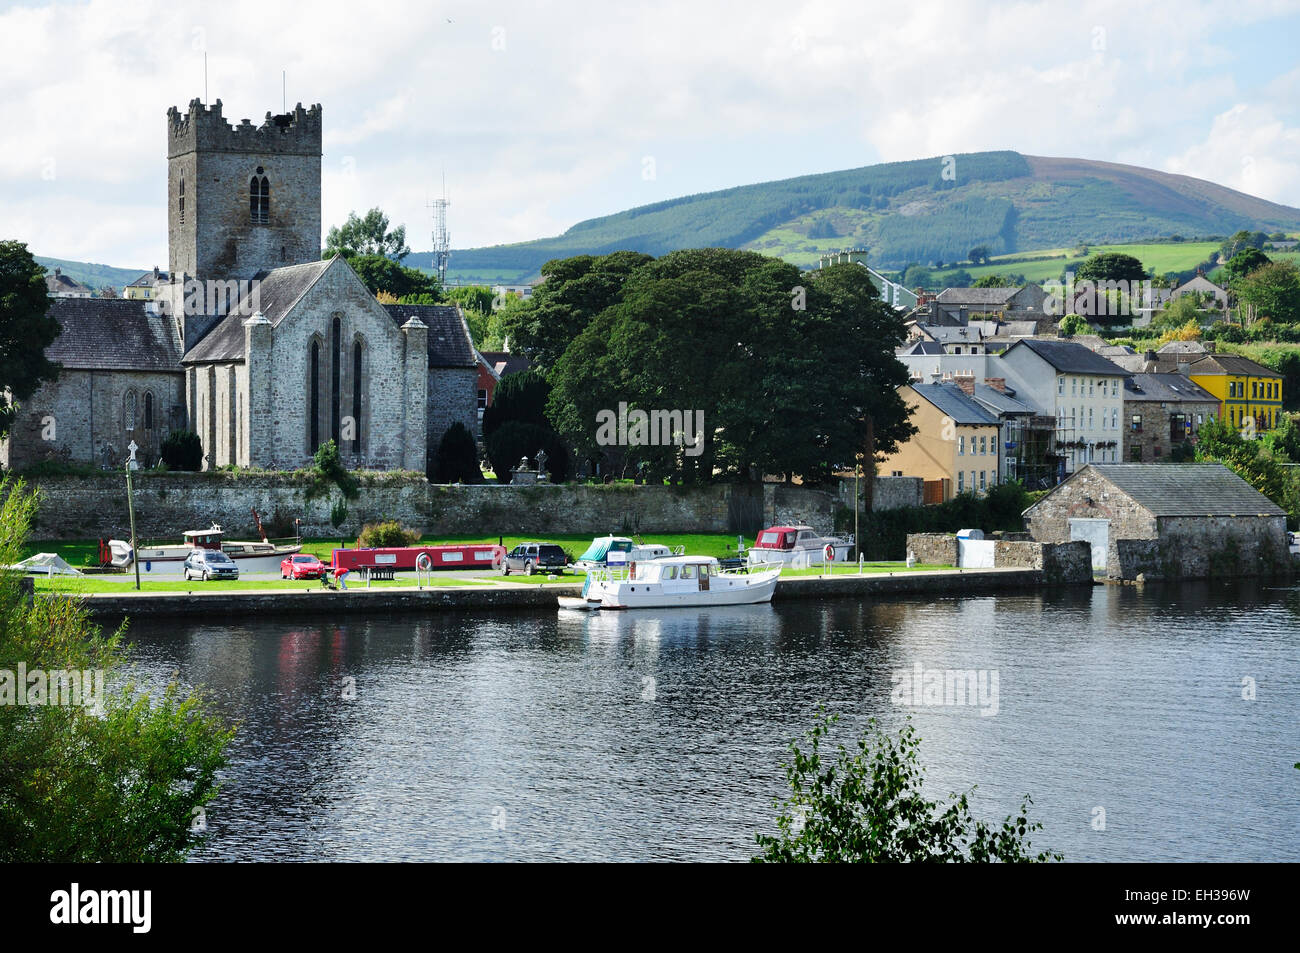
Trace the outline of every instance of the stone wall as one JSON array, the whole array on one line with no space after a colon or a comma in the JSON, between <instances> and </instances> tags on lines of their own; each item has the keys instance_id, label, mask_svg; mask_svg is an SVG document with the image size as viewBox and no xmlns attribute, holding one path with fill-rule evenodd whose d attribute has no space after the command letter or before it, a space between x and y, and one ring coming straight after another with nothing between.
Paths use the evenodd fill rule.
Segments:
<instances>
[{"instance_id":1,"label":"stone wall","mask_svg":"<svg viewBox=\"0 0 1300 953\"><path fill-rule=\"evenodd\" d=\"M1128 496L1119 492L1093 469L1081 472L1026 511L1025 525L1033 539L1044 542L1066 542L1070 540L1069 520L1087 518L1110 520L1110 538L1142 539L1155 538L1157 531L1156 520Z\"/></svg>"},{"instance_id":2,"label":"stone wall","mask_svg":"<svg viewBox=\"0 0 1300 953\"><path fill-rule=\"evenodd\" d=\"M228 531L242 535L252 530L252 509L257 509L268 529L276 518L286 526L301 517L303 535L319 537L352 536L364 522L393 518L423 532L438 535L579 534L738 533L737 516L753 511L733 506L733 498L754 497L757 487L716 485L693 488L626 485L453 486L431 485L416 475L396 473L364 475L360 498L347 502L348 516L339 532L330 525L330 508L339 496L337 491L306 501L302 481L289 474L181 473L140 473L134 476L137 534L143 538L177 538L182 531L219 523ZM32 538L36 539L90 539L127 534L129 527L124 474L114 472L90 477L50 477L29 481L40 487L45 497ZM766 486L762 492L762 505L786 518L797 517L822 530L831 527L837 503L833 494L803 488Z\"/></svg>"},{"instance_id":3,"label":"stone wall","mask_svg":"<svg viewBox=\"0 0 1300 953\"><path fill-rule=\"evenodd\" d=\"M922 506L924 480L920 477L908 477L876 476L872 501L872 510L877 512L896 509ZM851 477L840 479L838 491L842 506L853 508L856 481Z\"/></svg>"},{"instance_id":4,"label":"stone wall","mask_svg":"<svg viewBox=\"0 0 1300 953\"><path fill-rule=\"evenodd\" d=\"M1190 418L1193 427L1192 440L1199 429L1198 416L1201 422L1218 414L1219 406L1217 402L1166 402L1150 400L1133 400L1129 391L1125 391L1124 412L1125 462L1157 462L1169 458L1175 447L1189 439L1184 431L1184 438L1175 442L1171 436L1171 415L1182 414ZM1141 431L1135 432L1132 428L1132 415L1141 415Z\"/></svg>"},{"instance_id":5,"label":"stone wall","mask_svg":"<svg viewBox=\"0 0 1300 953\"><path fill-rule=\"evenodd\" d=\"M998 540L995 544L995 568L1020 568L1042 570L1046 581L1057 583L1091 583L1093 576L1090 544L1083 542L1047 543L1018 540Z\"/></svg>"},{"instance_id":6,"label":"stone wall","mask_svg":"<svg viewBox=\"0 0 1300 953\"><path fill-rule=\"evenodd\" d=\"M908 534L906 540L906 551L915 556L917 562L921 564L956 566L958 561L958 542L955 534L922 533L920 534ZM1035 566L1025 568L1041 568Z\"/></svg>"}]
</instances>

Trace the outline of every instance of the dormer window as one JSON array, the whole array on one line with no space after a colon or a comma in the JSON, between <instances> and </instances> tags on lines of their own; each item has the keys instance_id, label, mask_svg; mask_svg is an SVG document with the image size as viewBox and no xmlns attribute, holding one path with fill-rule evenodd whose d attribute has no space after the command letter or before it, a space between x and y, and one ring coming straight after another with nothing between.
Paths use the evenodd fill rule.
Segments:
<instances>
[{"instance_id":1,"label":"dormer window","mask_svg":"<svg viewBox=\"0 0 1300 953\"><path fill-rule=\"evenodd\" d=\"M269 182L262 167L258 166L255 174L250 181L250 222L254 225L270 225L270 211Z\"/></svg>"}]
</instances>

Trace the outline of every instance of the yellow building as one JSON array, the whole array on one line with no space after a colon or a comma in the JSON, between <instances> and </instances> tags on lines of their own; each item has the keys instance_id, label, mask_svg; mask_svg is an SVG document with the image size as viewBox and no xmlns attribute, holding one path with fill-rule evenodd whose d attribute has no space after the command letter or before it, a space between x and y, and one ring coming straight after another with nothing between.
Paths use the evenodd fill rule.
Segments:
<instances>
[{"instance_id":1,"label":"yellow building","mask_svg":"<svg viewBox=\"0 0 1300 953\"><path fill-rule=\"evenodd\" d=\"M943 502L960 493L973 492L979 495L999 483L999 423L997 418L978 403L957 384L949 381L906 385L898 389L911 412L910 420L918 431L893 454L885 458L877 471L882 475L921 477L927 482L926 502Z\"/></svg>"},{"instance_id":2,"label":"yellow building","mask_svg":"<svg viewBox=\"0 0 1300 953\"><path fill-rule=\"evenodd\" d=\"M1282 375L1250 359L1236 355L1211 354L1187 366L1187 375L1191 380L1212 394L1219 402L1219 417L1237 428L1247 426L1246 421L1251 420L1256 431L1271 429L1276 425L1282 412Z\"/></svg>"},{"instance_id":3,"label":"yellow building","mask_svg":"<svg viewBox=\"0 0 1300 953\"><path fill-rule=\"evenodd\" d=\"M155 267L152 272L147 272L123 288L123 297L127 299L144 300L153 300L155 283L168 281L168 274Z\"/></svg>"}]
</instances>

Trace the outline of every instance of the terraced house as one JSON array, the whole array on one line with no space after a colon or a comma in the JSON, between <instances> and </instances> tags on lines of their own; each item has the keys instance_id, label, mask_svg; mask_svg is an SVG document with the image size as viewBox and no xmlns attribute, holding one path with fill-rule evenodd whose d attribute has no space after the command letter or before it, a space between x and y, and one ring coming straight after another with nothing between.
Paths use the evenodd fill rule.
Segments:
<instances>
[{"instance_id":1,"label":"terraced house","mask_svg":"<svg viewBox=\"0 0 1300 953\"><path fill-rule=\"evenodd\" d=\"M943 502L963 492L983 493L999 482L999 419L953 381L907 384L898 390L911 411L911 420L918 432L879 465L881 475L921 477L925 482L925 502L931 503Z\"/></svg>"},{"instance_id":2,"label":"terraced house","mask_svg":"<svg viewBox=\"0 0 1300 953\"><path fill-rule=\"evenodd\" d=\"M1282 375L1252 360L1238 355L1212 354L1188 365L1185 371L1189 378L1214 396L1219 403L1219 416L1235 427L1253 427L1257 432L1275 427L1282 412Z\"/></svg>"}]
</instances>

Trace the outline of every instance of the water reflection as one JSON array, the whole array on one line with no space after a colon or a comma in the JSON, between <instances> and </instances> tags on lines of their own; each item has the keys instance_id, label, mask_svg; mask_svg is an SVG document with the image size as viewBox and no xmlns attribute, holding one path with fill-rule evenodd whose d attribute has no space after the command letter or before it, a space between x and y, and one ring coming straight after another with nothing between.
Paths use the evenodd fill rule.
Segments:
<instances>
[{"instance_id":1,"label":"water reflection","mask_svg":"<svg viewBox=\"0 0 1300 953\"><path fill-rule=\"evenodd\" d=\"M1300 685L1295 669L1300 593L1241 583L1193 587L1090 590L953 599L795 603L702 610L410 617L255 621L231 627L135 625L133 658L147 680L165 680L174 669L188 682L204 684L222 715L242 722L225 791L208 815L213 837L197 859L740 859L753 853L753 833L770 826L788 739L805 731L818 704L840 713L846 742L873 717L894 728L911 715L920 730L933 795L978 785L976 813L999 818L1032 792L1048 845L1075 859L1300 859L1292 791ZM999 714L989 718L976 707L905 707L890 702L894 674L914 668L992 671L999 675ZM1259 686L1255 702L1242 698L1243 677ZM1107 830L1092 829L1095 807L1106 809Z\"/></svg>"}]
</instances>

